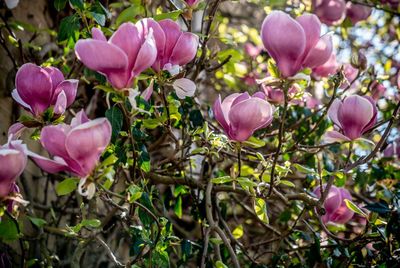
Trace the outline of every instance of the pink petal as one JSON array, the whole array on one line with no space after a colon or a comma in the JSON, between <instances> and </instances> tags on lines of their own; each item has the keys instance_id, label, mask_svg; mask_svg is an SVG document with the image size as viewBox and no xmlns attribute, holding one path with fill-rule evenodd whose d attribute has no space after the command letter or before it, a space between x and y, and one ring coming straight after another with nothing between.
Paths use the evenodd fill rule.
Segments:
<instances>
[{"instance_id":1,"label":"pink petal","mask_svg":"<svg viewBox=\"0 0 400 268\"><path fill-rule=\"evenodd\" d=\"M177 42L174 48L170 57L170 61L172 64L176 64L182 66L190 62L196 56L197 48L199 43L199 39L197 35L187 32L183 33L182 33Z\"/></svg>"},{"instance_id":2,"label":"pink petal","mask_svg":"<svg viewBox=\"0 0 400 268\"><path fill-rule=\"evenodd\" d=\"M15 123L9 127L8 132L8 136L11 136L12 134L12 139L18 139L22 134L22 132L27 128L21 123Z\"/></svg>"},{"instance_id":3,"label":"pink petal","mask_svg":"<svg viewBox=\"0 0 400 268\"><path fill-rule=\"evenodd\" d=\"M40 67L30 63L26 63L18 71L16 75L16 88L21 99L30 106L34 114L38 115L42 113L51 105L51 99L53 94L51 77L46 70Z\"/></svg>"},{"instance_id":4,"label":"pink petal","mask_svg":"<svg viewBox=\"0 0 400 268\"><path fill-rule=\"evenodd\" d=\"M336 60L336 56L335 53L332 53L330 57L327 62L326 62L322 65L321 65L314 68L312 69L314 77L315 75L321 77L327 77L336 73L339 66Z\"/></svg>"},{"instance_id":5,"label":"pink petal","mask_svg":"<svg viewBox=\"0 0 400 268\"><path fill-rule=\"evenodd\" d=\"M74 128L82 124L90 121L87 116L83 109L79 111L71 121L70 127Z\"/></svg>"},{"instance_id":6,"label":"pink petal","mask_svg":"<svg viewBox=\"0 0 400 268\"><path fill-rule=\"evenodd\" d=\"M342 101L338 100L340 99L335 99L332 103L329 109L328 114L329 118L333 121L334 124L340 128L342 128L342 127L338 118L338 116L339 110L342 105Z\"/></svg>"},{"instance_id":7,"label":"pink petal","mask_svg":"<svg viewBox=\"0 0 400 268\"><path fill-rule=\"evenodd\" d=\"M225 132L227 132L229 128L229 126L224 113L222 109L221 100L221 96L219 95L217 99L215 101L213 107L213 111L215 119L217 120L220 125L224 128Z\"/></svg>"},{"instance_id":8,"label":"pink petal","mask_svg":"<svg viewBox=\"0 0 400 268\"><path fill-rule=\"evenodd\" d=\"M151 81L148 87L142 92L141 96L147 101L149 101L153 92L153 88L154 80L151 80Z\"/></svg>"},{"instance_id":9,"label":"pink petal","mask_svg":"<svg viewBox=\"0 0 400 268\"><path fill-rule=\"evenodd\" d=\"M321 24L317 16L313 14L308 14L306 13L296 18L296 20L303 28L305 33L306 39L306 44L304 52L304 58L308 55L311 49L316 46L320 38L321 30Z\"/></svg>"},{"instance_id":10,"label":"pink petal","mask_svg":"<svg viewBox=\"0 0 400 268\"><path fill-rule=\"evenodd\" d=\"M52 174L57 173L63 171L69 171L68 165L60 158L56 158L53 160L44 157L32 152L28 152L30 153L28 154L35 163L43 170L47 172Z\"/></svg>"},{"instance_id":11,"label":"pink petal","mask_svg":"<svg viewBox=\"0 0 400 268\"><path fill-rule=\"evenodd\" d=\"M189 79L183 78L181 78L176 80L173 83L173 88L174 88L177 95L179 99L185 99L185 97L193 97L196 90L196 86L194 82Z\"/></svg>"},{"instance_id":12,"label":"pink petal","mask_svg":"<svg viewBox=\"0 0 400 268\"><path fill-rule=\"evenodd\" d=\"M56 91L60 91L58 92L64 91L64 92L66 96L67 104L66 102L66 107L69 107L74 101L76 97L78 85L79 81L75 79L70 79L64 81L59 84Z\"/></svg>"},{"instance_id":13,"label":"pink petal","mask_svg":"<svg viewBox=\"0 0 400 268\"><path fill-rule=\"evenodd\" d=\"M368 96L362 96L370 102L373 108L373 115L371 119L367 125L363 128L363 133L367 131L373 127L374 127L377 122L377 115L378 111L377 109L375 100L372 97Z\"/></svg>"},{"instance_id":14,"label":"pink petal","mask_svg":"<svg viewBox=\"0 0 400 268\"><path fill-rule=\"evenodd\" d=\"M42 130L40 140L43 147L53 156L58 156L64 159L69 158L65 145L66 136L71 129L70 126L64 124L60 124L52 127L52 125L44 127Z\"/></svg>"},{"instance_id":15,"label":"pink petal","mask_svg":"<svg viewBox=\"0 0 400 268\"><path fill-rule=\"evenodd\" d=\"M92 33L92 38L96 40L103 41L107 41L106 37L105 36L101 30L101 29L94 27L93 27L91 31Z\"/></svg>"},{"instance_id":16,"label":"pink petal","mask_svg":"<svg viewBox=\"0 0 400 268\"><path fill-rule=\"evenodd\" d=\"M18 93L17 89L14 89L11 94L12 98L19 104L26 109L32 112L33 112L29 104L28 104L22 100Z\"/></svg>"},{"instance_id":17,"label":"pink petal","mask_svg":"<svg viewBox=\"0 0 400 268\"><path fill-rule=\"evenodd\" d=\"M261 37L264 45L271 57L275 60L280 71L284 77L289 77L295 75L301 68L302 56L306 47L306 35L301 25L287 14L281 11L274 11L267 16L262 25L261 32Z\"/></svg>"},{"instance_id":18,"label":"pink petal","mask_svg":"<svg viewBox=\"0 0 400 268\"><path fill-rule=\"evenodd\" d=\"M86 67L99 72L107 76L108 79L111 84L118 89L126 87L131 74L127 71L128 65L128 57L122 49L112 44L102 41L91 39L87 39L85 40L79 40L75 46L75 52L77 57Z\"/></svg>"},{"instance_id":19,"label":"pink petal","mask_svg":"<svg viewBox=\"0 0 400 268\"><path fill-rule=\"evenodd\" d=\"M109 42L117 46L122 49L125 53L127 57L128 61L128 65L127 69L132 70L137 58L139 50L141 46L143 38L139 36L139 33L135 25L130 22L122 24L114 33L110 38Z\"/></svg>"},{"instance_id":20,"label":"pink petal","mask_svg":"<svg viewBox=\"0 0 400 268\"><path fill-rule=\"evenodd\" d=\"M181 28L180 30L180 25L174 21L170 19L165 19L158 22L164 32L165 36L165 45L163 53L161 56L162 58L162 66L159 66L162 68L164 64L168 63L173 51L176 44L182 33Z\"/></svg>"},{"instance_id":21,"label":"pink petal","mask_svg":"<svg viewBox=\"0 0 400 268\"><path fill-rule=\"evenodd\" d=\"M346 141L350 141L350 139L337 131L327 131L323 137L324 142L327 143L341 142Z\"/></svg>"},{"instance_id":22,"label":"pink petal","mask_svg":"<svg viewBox=\"0 0 400 268\"><path fill-rule=\"evenodd\" d=\"M314 13L320 18L320 20L328 25L333 25L338 23L345 17L346 3L344 0L313 0Z\"/></svg>"},{"instance_id":23,"label":"pink petal","mask_svg":"<svg viewBox=\"0 0 400 268\"><path fill-rule=\"evenodd\" d=\"M157 50L154 38L151 30L150 32L147 36L138 53L138 55L136 61L132 70L132 76L136 76L148 68L152 66L155 61L157 57Z\"/></svg>"},{"instance_id":24,"label":"pink petal","mask_svg":"<svg viewBox=\"0 0 400 268\"><path fill-rule=\"evenodd\" d=\"M109 143L111 138L111 125L106 118L100 118L88 122L76 127L69 132L66 139L66 149L70 157L78 163L81 167L81 171L79 175L84 176L89 175L95 167L102 153Z\"/></svg>"},{"instance_id":25,"label":"pink petal","mask_svg":"<svg viewBox=\"0 0 400 268\"><path fill-rule=\"evenodd\" d=\"M66 109L67 105L67 99L66 95L64 91L62 91L58 96L58 97L54 106L54 113L60 115L64 113Z\"/></svg>"},{"instance_id":26,"label":"pink petal","mask_svg":"<svg viewBox=\"0 0 400 268\"><path fill-rule=\"evenodd\" d=\"M266 101L259 98L255 97L238 103L232 106L229 114L230 128L229 135L231 139L238 141L244 141L248 139L254 132L256 130L262 127L271 122L272 118L272 106Z\"/></svg>"},{"instance_id":27,"label":"pink petal","mask_svg":"<svg viewBox=\"0 0 400 268\"><path fill-rule=\"evenodd\" d=\"M1 148L0 151L0 197L6 196L10 191L12 185L15 181L18 176L22 173L25 168L27 162L26 155L22 152L18 150L5 148Z\"/></svg>"},{"instance_id":28,"label":"pink petal","mask_svg":"<svg viewBox=\"0 0 400 268\"><path fill-rule=\"evenodd\" d=\"M338 113L338 119L341 123L342 129L345 135L349 138L353 140L361 137L363 129L369 124L374 115L374 108L370 101L365 98L361 97L357 95L347 97L344 101Z\"/></svg>"},{"instance_id":29,"label":"pink petal","mask_svg":"<svg viewBox=\"0 0 400 268\"><path fill-rule=\"evenodd\" d=\"M347 3L347 8L346 13L347 17L351 20L352 24L355 24L360 21L365 20L371 15L372 10L370 7L362 5L354 4L350 2Z\"/></svg>"},{"instance_id":30,"label":"pink petal","mask_svg":"<svg viewBox=\"0 0 400 268\"><path fill-rule=\"evenodd\" d=\"M311 68L313 68L321 65L328 61L332 53L333 47L331 34L328 34L321 37L315 47L312 48L309 53L305 59L303 63L304 66Z\"/></svg>"}]
</instances>

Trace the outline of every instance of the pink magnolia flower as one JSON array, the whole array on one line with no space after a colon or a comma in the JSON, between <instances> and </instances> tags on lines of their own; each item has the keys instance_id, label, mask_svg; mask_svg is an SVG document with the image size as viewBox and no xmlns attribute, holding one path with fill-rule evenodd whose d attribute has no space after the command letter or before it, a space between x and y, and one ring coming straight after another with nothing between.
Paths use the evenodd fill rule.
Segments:
<instances>
[{"instance_id":1,"label":"pink magnolia flower","mask_svg":"<svg viewBox=\"0 0 400 268\"><path fill-rule=\"evenodd\" d=\"M262 46L256 46L251 43L247 42L246 44L245 42L244 49L245 53L251 57L252 58L256 58L261 52L263 48Z\"/></svg>"},{"instance_id":2,"label":"pink magnolia flower","mask_svg":"<svg viewBox=\"0 0 400 268\"><path fill-rule=\"evenodd\" d=\"M322 65L316 67L312 69L312 72L313 76L318 78L321 77L327 77L336 73L339 67L339 66L336 59L336 56L333 52L330 57L327 62L326 62Z\"/></svg>"},{"instance_id":3,"label":"pink magnolia flower","mask_svg":"<svg viewBox=\"0 0 400 268\"><path fill-rule=\"evenodd\" d=\"M173 75L179 73L180 66L182 66L190 62L195 57L199 41L198 36L192 33L182 31L179 24L169 19L165 19L157 22L149 18L148 19L144 19L138 22L137 25L141 32L143 32L145 36L151 32L150 29L154 29L153 30L157 52L157 57L152 67L156 71L167 70Z\"/></svg>"},{"instance_id":4,"label":"pink magnolia flower","mask_svg":"<svg viewBox=\"0 0 400 268\"><path fill-rule=\"evenodd\" d=\"M265 100L265 96L261 91L251 96L246 92L244 93L235 93L228 96L221 102L221 96L216 100L213 107L213 111L216 119L223 128L225 132L231 140L242 142L251 137L256 130L267 127L272 122L273 116L273 107Z\"/></svg>"},{"instance_id":5,"label":"pink magnolia flower","mask_svg":"<svg viewBox=\"0 0 400 268\"><path fill-rule=\"evenodd\" d=\"M365 20L371 15L372 10L371 8L364 5L353 4L352 2L348 2L347 5L346 9L346 13L347 17L351 20L352 24L355 24L360 21Z\"/></svg>"},{"instance_id":6,"label":"pink magnolia flower","mask_svg":"<svg viewBox=\"0 0 400 268\"><path fill-rule=\"evenodd\" d=\"M201 0L185 0L186 3L189 7L194 8L197 6L200 1Z\"/></svg>"},{"instance_id":7,"label":"pink magnolia flower","mask_svg":"<svg viewBox=\"0 0 400 268\"><path fill-rule=\"evenodd\" d=\"M327 197L325 200L323 205L325 209L326 214L321 217L322 221L325 223L331 222L332 223L344 224L353 218L354 212L352 211L346 206L345 199L352 200L352 196L347 189L331 186ZM321 193L320 186L317 186L313 192L319 199L321 197ZM323 189L325 189L326 185L323 185Z\"/></svg>"},{"instance_id":8,"label":"pink magnolia flower","mask_svg":"<svg viewBox=\"0 0 400 268\"><path fill-rule=\"evenodd\" d=\"M17 72L15 81L16 89L13 90L12 95L13 99L23 107L34 115L37 116L41 115L45 110L53 106L55 114L63 114L68 106L72 104L75 99L77 91L78 80L73 79L65 80L63 75L59 69L52 67L41 67L31 63L26 63Z\"/></svg>"},{"instance_id":9,"label":"pink magnolia flower","mask_svg":"<svg viewBox=\"0 0 400 268\"><path fill-rule=\"evenodd\" d=\"M370 86L371 93L371 97L376 101L380 99L384 95L386 91L386 87L377 81L373 81Z\"/></svg>"},{"instance_id":10,"label":"pink magnolia flower","mask_svg":"<svg viewBox=\"0 0 400 268\"><path fill-rule=\"evenodd\" d=\"M29 154L35 163L46 172L51 173L56 173L62 171L70 172L82 178L87 177L94 169L98 162L101 155L109 143L111 138L111 125L106 118L100 118L93 120L89 120L82 109L72 120L70 125L63 124L47 126L42 129L40 139L42 146L54 157L54 161L31 152Z\"/></svg>"},{"instance_id":11,"label":"pink magnolia flower","mask_svg":"<svg viewBox=\"0 0 400 268\"><path fill-rule=\"evenodd\" d=\"M140 21L135 25L129 22L121 24L108 41L102 32L96 28L92 28L92 39L79 40L75 46L75 52L78 59L87 67L105 75L110 84L115 88L120 90L131 86L135 77L148 68L154 63L157 55L154 38L151 29L145 37L140 26Z\"/></svg>"},{"instance_id":12,"label":"pink magnolia flower","mask_svg":"<svg viewBox=\"0 0 400 268\"><path fill-rule=\"evenodd\" d=\"M346 81L345 80L343 84L342 82L341 88L345 88L351 84L354 86L357 84L354 82L353 81L357 78L358 70L359 69L354 68L351 64L347 63L345 65L344 63L344 68L343 70Z\"/></svg>"},{"instance_id":13,"label":"pink magnolia flower","mask_svg":"<svg viewBox=\"0 0 400 268\"><path fill-rule=\"evenodd\" d=\"M10 135L9 141L5 144L0 147L0 199L5 197L13 192L17 192L18 188L15 184L17 177L21 175L27 164L27 150L26 145L22 144L22 141L18 140L12 140Z\"/></svg>"},{"instance_id":14,"label":"pink magnolia flower","mask_svg":"<svg viewBox=\"0 0 400 268\"><path fill-rule=\"evenodd\" d=\"M313 8L314 12L319 18L322 22L328 25L334 25L339 23L344 19L346 10L346 2L343 0L313 0Z\"/></svg>"},{"instance_id":15,"label":"pink magnolia flower","mask_svg":"<svg viewBox=\"0 0 400 268\"><path fill-rule=\"evenodd\" d=\"M261 86L263 91L266 96L267 100L271 102L272 103L279 104L283 104L284 102L284 93L282 89L276 88L262 84L262 86ZM298 92L299 91L295 88L297 87L291 87L288 91L288 96L289 100L295 96Z\"/></svg>"},{"instance_id":16,"label":"pink magnolia flower","mask_svg":"<svg viewBox=\"0 0 400 268\"><path fill-rule=\"evenodd\" d=\"M375 101L371 97L365 96L352 95L352 96L347 97L342 101L338 99L335 99L328 112L328 116L333 122L336 130L327 132L324 139L328 142L345 141L350 141L359 138L376 124L377 118L377 110Z\"/></svg>"},{"instance_id":17,"label":"pink magnolia flower","mask_svg":"<svg viewBox=\"0 0 400 268\"><path fill-rule=\"evenodd\" d=\"M400 139L396 139L396 140L388 145L385 149L383 153L384 157L396 157L396 158L400 157Z\"/></svg>"},{"instance_id":18,"label":"pink magnolia flower","mask_svg":"<svg viewBox=\"0 0 400 268\"><path fill-rule=\"evenodd\" d=\"M272 11L265 19L262 25L261 36L263 43L270 56L275 60L280 71L283 77L289 77L294 75L302 69L307 67L314 68L323 64L328 60L332 52L332 40L330 35L326 35L320 36L321 32L321 25L319 20L314 14L305 14L294 19L287 14L281 11Z\"/></svg>"}]
</instances>

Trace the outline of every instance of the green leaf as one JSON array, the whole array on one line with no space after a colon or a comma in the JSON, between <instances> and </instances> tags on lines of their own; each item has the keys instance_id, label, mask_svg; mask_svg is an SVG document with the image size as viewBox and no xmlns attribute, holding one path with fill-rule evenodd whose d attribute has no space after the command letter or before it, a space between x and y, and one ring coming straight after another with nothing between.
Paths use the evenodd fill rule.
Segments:
<instances>
[{"instance_id":1,"label":"green leaf","mask_svg":"<svg viewBox=\"0 0 400 268\"><path fill-rule=\"evenodd\" d=\"M175 214L179 217L177 218L182 218L182 200L181 196L179 196L175 204L174 209Z\"/></svg>"},{"instance_id":2,"label":"green leaf","mask_svg":"<svg viewBox=\"0 0 400 268\"><path fill-rule=\"evenodd\" d=\"M157 128L157 127L162 125L161 121L159 120L161 119L155 118L153 119L147 119L143 120L143 126L147 129L153 129Z\"/></svg>"},{"instance_id":3,"label":"green leaf","mask_svg":"<svg viewBox=\"0 0 400 268\"><path fill-rule=\"evenodd\" d=\"M101 221L97 219L86 219L81 222L82 227L83 226L88 227L97 228L101 226Z\"/></svg>"},{"instance_id":4,"label":"green leaf","mask_svg":"<svg viewBox=\"0 0 400 268\"><path fill-rule=\"evenodd\" d=\"M176 21L179 17L179 15L184 11L180 10L176 10L174 11L160 14L153 17L156 21L159 21L165 19L170 19Z\"/></svg>"},{"instance_id":5,"label":"green leaf","mask_svg":"<svg viewBox=\"0 0 400 268\"><path fill-rule=\"evenodd\" d=\"M296 170L302 173L309 174L315 174L315 170L311 168L306 167L296 163L292 165Z\"/></svg>"},{"instance_id":6,"label":"green leaf","mask_svg":"<svg viewBox=\"0 0 400 268\"><path fill-rule=\"evenodd\" d=\"M65 8L65 7L67 0L55 0L54 3L54 7L58 10L56 11L60 11Z\"/></svg>"},{"instance_id":7,"label":"green leaf","mask_svg":"<svg viewBox=\"0 0 400 268\"><path fill-rule=\"evenodd\" d=\"M59 42L67 40L71 38L75 41L76 41L79 36L80 23L79 19L76 15L72 15L67 17L66 17L61 20L59 30L58 36L58 40ZM75 33L78 32L77 34Z\"/></svg>"},{"instance_id":8,"label":"green leaf","mask_svg":"<svg viewBox=\"0 0 400 268\"><path fill-rule=\"evenodd\" d=\"M80 9L78 10L82 10L84 9L84 5L83 0L70 0L70 4L75 8Z\"/></svg>"},{"instance_id":9,"label":"green leaf","mask_svg":"<svg viewBox=\"0 0 400 268\"><path fill-rule=\"evenodd\" d=\"M150 172L151 168L150 161L150 156L145 145L142 145L141 148L141 150L139 158L139 165L142 170L146 172Z\"/></svg>"},{"instance_id":10,"label":"green leaf","mask_svg":"<svg viewBox=\"0 0 400 268\"><path fill-rule=\"evenodd\" d=\"M6 241L13 241L17 239L18 239L18 230L14 222L9 216L5 215L3 215L0 222L0 239Z\"/></svg>"},{"instance_id":11,"label":"green leaf","mask_svg":"<svg viewBox=\"0 0 400 268\"><path fill-rule=\"evenodd\" d=\"M233 230L232 235L233 235L235 239L238 239L242 237L244 233L242 224L239 225Z\"/></svg>"},{"instance_id":12,"label":"green leaf","mask_svg":"<svg viewBox=\"0 0 400 268\"><path fill-rule=\"evenodd\" d=\"M95 21L99 24L99 25L104 26L107 18L111 16L110 15L107 9L99 2L95 2L90 8L90 13Z\"/></svg>"},{"instance_id":13,"label":"green leaf","mask_svg":"<svg viewBox=\"0 0 400 268\"><path fill-rule=\"evenodd\" d=\"M228 268L228 266L226 266L222 261L218 261L215 263L215 267L218 268Z\"/></svg>"},{"instance_id":14,"label":"green leaf","mask_svg":"<svg viewBox=\"0 0 400 268\"><path fill-rule=\"evenodd\" d=\"M140 199L143 193L142 189L139 186L135 185L131 185L128 187L129 197L129 202L132 203L137 200Z\"/></svg>"},{"instance_id":15,"label":"green leaf","mask_svg":"<svg viewBox=\"0 0 400 268\"><path fill-rule=\"evenodd\" d=\"M269 218L267 212L266 202L261 198L256 198L254 204L254 208L255 212L259 219L260 219L264 222L268 224L269 222Z\"/></svg>"},{"instance_id":16,"label":"green leaf","mask_svg":"<svg viewBox=\"0 0 400 268\"><path fill-rule=\"evenodd\" d=\"M68 178L57 184L56 188L56 192L58 196L66 195L74 191L77 187L79 180L74 178Z\"/></svg>"},{"instance_id":17,"label":"green leaf","mask_svg":"<svg viewBox=\"0 0 400 268\"><path fill-rule=\"evenodd\" d=\"M137 15L144 13L144 11L143 6L139 5L133 5L128 8L122 11L116 20L116 23L118 26L123 23L129 21L133 21Z\"/></svg>"},{"instance_id":18,"label":"green leaf","mask_svg":"<svg viewBox=\"0 0 400 268\"><path fill-rule=\"evenodd\" d=\"M287 186L295 188L296 187L294 183L290 181L285 180L281 180L280 183L281 184L283 184Z\"/></svg>"},{"instance_id":19,"label":"green leaf","mask_svg":"<svg viewBox=\"0 0 400 268\"><path fill-rule=\"evenodd\" d=\"M116 142L115 141L118 136L120 131L121 131L123 123L123 114L121 110L116 106L111 107L113 108L108 109L105 113L105 115L110 122L112 127L112 142Z\"/></svg>"},{"instance_id":20,"label":"green leaf","mask_svg":"<svg viewBox=\"0 0 400 268\"><path fill-rule=\"evenodd\" d=\"M358 214L366 218L367 220L368 218L368 217L366 213L364 211L351 201L347 199L344 199L345 202L347 207L351 210L357 214Z\"/></svg>"},{"instance_id":21,"label":"green leaf","mask_svg":"<svg viewBox=\"0 0 400 268\"><path fill-rule=\"evenodd\" d=\"M231 180L233 179L229 176L221 176L223 177L219 177L211 179L211 182L215 184L223 184L229 182L233 181Z\"/></svg>"},{"instance_id":22,"label":"green leaf","mask_svg":"<svg viewBox=\"0 0 400 268\"><path fill-rule=\"evenodd\" d=\"M28 216L28 217L33 224L40 228L47 224L47 220L46 222L44 219L32 217Z\"/></svg>"},{"instance_id":23,"label":"green leaf","mask_svg":"<svg viewBox=\"0 0 400 268\"><path fill-rule=\"evenodd\" d=\"M260 148L265 146L266 144L266 142L253 136L252 136L247 140L248 141L242 142L246 145L253 148Z\"/></svg>"}]
</instances>

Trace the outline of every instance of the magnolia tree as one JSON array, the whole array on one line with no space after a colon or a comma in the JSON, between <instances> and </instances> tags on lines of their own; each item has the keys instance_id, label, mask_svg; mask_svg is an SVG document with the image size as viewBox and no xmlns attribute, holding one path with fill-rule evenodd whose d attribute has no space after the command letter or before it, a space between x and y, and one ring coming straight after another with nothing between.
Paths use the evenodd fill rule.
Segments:
<instances>
[{"instance_id":1,"label":"magnolia tree","mask_svg":"<svg viewBox=\"0 0 400 268\"><path fill-rule=\"evenodd\" d=\"M400 183L398 120L400 104L398 71L400 67L399 32L400 5L398 0L233 1L203 0L138 1L72 0L38 1L52 23L43 25L21 19L34 6L33 1L0 1L0 35L3 71L10 83L4 83L2 101L11 103L13 123L0 126L5 135L0 151L0 267L9 267L350 267L396 267L400 265ZM46 35L46 43L37 39Z\"/></svg>"}]
</instances>

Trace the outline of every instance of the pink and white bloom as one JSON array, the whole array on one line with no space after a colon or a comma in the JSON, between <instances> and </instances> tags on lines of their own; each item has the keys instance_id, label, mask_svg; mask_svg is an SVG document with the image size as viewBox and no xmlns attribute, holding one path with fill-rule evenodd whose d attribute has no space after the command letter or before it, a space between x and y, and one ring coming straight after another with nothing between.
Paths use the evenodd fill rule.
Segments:
<instances>
[{"instance_id":1,"label":"pink and white bloom","mask_svg":"<svg viewBox=\"0 0 400 268\"><path fill-rule=\"evenodd\" d=\"M259 46L254 45L251 43L247 42L246 44L245 42L244 49L245 53L251 57L252 58L256 58L261 52L263 48L262 45L257 45Z\"/></svg>"},{"instance_id":2,"label":"pink and white bloom","mask_svg":"<svg viewBox=\"0 0 400 268\"><path fill-rule=\"evenodd\" d=\"M185 99L185 97L193 97L195 93L196 89L196 86L194 82L189 79L185 78L181 78L176 80L175 80L172 85L175 90L177 96L181 99Z\"/></svg>"},{"instance_id":3,"label":"pink and white bloom","mask_svg":"<svg viewBox=\"0 0 400 268\"><path fill-rule=\"evenodd\" d=\"M197 6L200 1L201 0L185 0L186 3L189 7L194 8Z\"/></svg>"},{"instance_id":4,"label":"pink and white bloom","mask_svg":"<svg viewBox=\"0 0 400 268\"><path fill-rule=\"evenodd\" d=\"M371 15L372 9L369 7L364 5L354 4L352 2L348 2L346 8L346 15L351 21L353 25L360 21L365 20Z\"/></svg>"},{"instance_id":5,"label":"pink and white bloom","mask_svg":"<svg viewBox=\"0 0 400 268\"><path fill-rule=\"evenodd\" d=\"M325 134L325 141L328 142L347 141L351 141L359 138L376 124L377 118L377 110L375 101L371 97L365 96L352 95L347 97L342 101L338 99L335 99L328 112L329 118L333 121L335 129L334 131L330 131Z\"/></svg>"},{"instance_id":6,"label":"pink and white bloom","mask_svg":"<svg viewBox=\"0 0 400 268\"><path fill-rule=\"evenodd\" d=\"M100 118L90 121L82 109L72 120L70 125L65 124L53 125L44 127L41 132L40 141L43 147L53 156L53 160L46 158L34 153L30 152L29 155L40 168L49 173L57 173L63 171L69 172L82 178L86 178L95 168L99 160L101 155L109 143L111 138L111 123L105 118Z\"/></svg>"},{"instance_id":7,"label":"pink and white bloom","mask_svg":"<svg viewBox=\"0 0 400 268\"><path fill-rule=\"evenodd\" d=\"M339 23L344 19L346 11L346 2L343 0L313 0L313 8L314 12L319 18L322 22L328 25L334 25Z\"/></svg>"},{"instance_id":8,"label":"pink and white bloom","mask_svg":"<svg viewBox=\"0 0 400 268\"><path fill-rule=\"evenodd\" d=\"M223 128L228 137L232 140L242 142L250 138L256 130L267 127L272 122L273 116L273 106L265 100L265 96L261 91L251 96L246 92L244 93L235 93L228 96L221 102L221 95L215 102L213 108L214 115L216 119Z\"/></svg>"},{"instance_id":9,"label":"pink and white bloom","mask_svg":"<svg viewBox=\"0 0 400 268\"><path fill-rule=\"evenodd\" d=\"M265 19L262 25L261 32L261 37L264 45L270 56L275 60L280 71L283 77L290 77L294 75L304 68L314 68L323 64L327 61L331 55L333 47L331 35L328 34L321 36L321 24L317 16L310 14L305 14L294 19L287 14L281 11L272 11Z\"/></svg>"},{"instance_id":10,"label":"pink and white bloom","mask_svg":"<svg viewBox=\"0 0 400 268\"><path fill-rule=\"evenodd\" d=\"M25 63L17 72L15 81L16 89L13 90L12 95L13 99L35 116L39 116L46 110L53 106L55 114L63 114L67 108L72 104L76 97L78 82L78 80L72 79L65 80L65 79L62 73L59 69L52 67L41 67L31 63Z\"/></svg>"},{"instance_id":11,"label":"pink and white bloom","mask_svg":"<svg viewBox=\"0 0 400 268\"><path fill-rule=\"evenodd\" d=\"M15 183L17 178L21 175L25 168L27 164L27 148L25 144L23 144L21 140L13 140L11 135L8 142L0 147L0 200L13 192L18 192L18 188Z\"/></svg>"},{"instance_id":12,"label":"pink and white bloom","mask_svg":"<svg viewBox=\"0 0 400 268\"><path fill-rule=\"evenodd\" d=\"M388 145L385 149L383 153L384 157L394 157L399 158L400 156L400 140L399 138L397 139Z\"/></svg>"},{"instance_id":13,"label":"pink and white bloom","mask_svg":"<svg viewBox=\"0 0 400 268\"><path fill-rule=\"evenodd\" d=\"M345 63L344 66L343 70L346 81L345 80L343 84L342 82L341 88L343 89L350 85L354 86L355 88L357 81L354 81L357 77L359 71L350 64L349 63Z\"/></svg>"},{"instance_id":14,"label":"pink and white bloom","mask_svg":"<svg viewBox=\"0 0 400 268\"><path fill-rule=\"evenodd\" d=\"M337 63L336 56L333 52L330 57L327 62L326 62L322 65L316 67L312 69L312 74L313 76L318 78L321 77L327 77L336 73L339 67L339 64Z\"/></svg>"},{"instance_id":15,"label":"pink and white bloom","mask_svg":"<svg viewBox=\"0 0 400 268\"><path fill-rule=\"evenodd\" d=\"M173 75L179 73L181 67L193 60L196 55L199 40L198 36L192 33L182 31L179 24L169 19L165 19L157 22L150 18L141 20L137 24L137 26L146 37L150 32L151 28L153 31L157 52L157 57L152 67L157 72L164 70L168 71Z\"/></svg>"},{"instance_id":16,"label":"pink and white bloom","mask_svg":"<svg viewBox=\"0 0 400 268\"><path fill-rule=\"evenodd\" d=\"M385 95L386 90L387 90L385 86L377 81L373 81L370 86L371 93L371 97L376 101L378 101L381 97Z\"/></svg>"},{"instance_id":17,"label":"pink and white bloom","mask_svg":"<svg viewBox=\"0 0 400 268\"><path fill-rule=\"evenodd\" d=\"M156 59L157 55L157 51L154 38L152 32L149 28L148 34L144 35L140 26L141 20L135 25L130 22L121 24L108 41L102 32L97 28L92 28L92 39L79 40L75 46L75 52L77 57L85 66L106 76L109 83L115 88L119 90L131 87L134 79L141 73L152 65Z\"/></svg>"},{"instance_id":18,"label":"pink and white bloom","mask_svg":"<svg viewBox=\"0 0 400 268\"><path fill-rule=\"evenodd\" d=\"M327 214L321 216L322 223L331 223L344 224L353 218L354 212L346 206L345 199L352 201L352 197L348 190L340 187L336 187L332 185L326 198L324 202L323 206ZM321 197L321 193L320 186L317 186L313 192L319 199ZM323 185L323 189L325 189L326 185Z\"/></svg>"},{"instance_id":19,"label":"pink and white bloom","mask_svg":"<svg viewBox=\"0 0 400 268\"><path fill-rule=\"evenodd\" d=\"M284 93L282 89L278 88L274 88L270 86L265 86L267 85L263 84L261 86L264 94L269 102L276 104L283 104L284 102ZM298 93L298 89L297 88L292 86L288 91L288 95L289 101Z\"/></svg>"}]
</instances>

